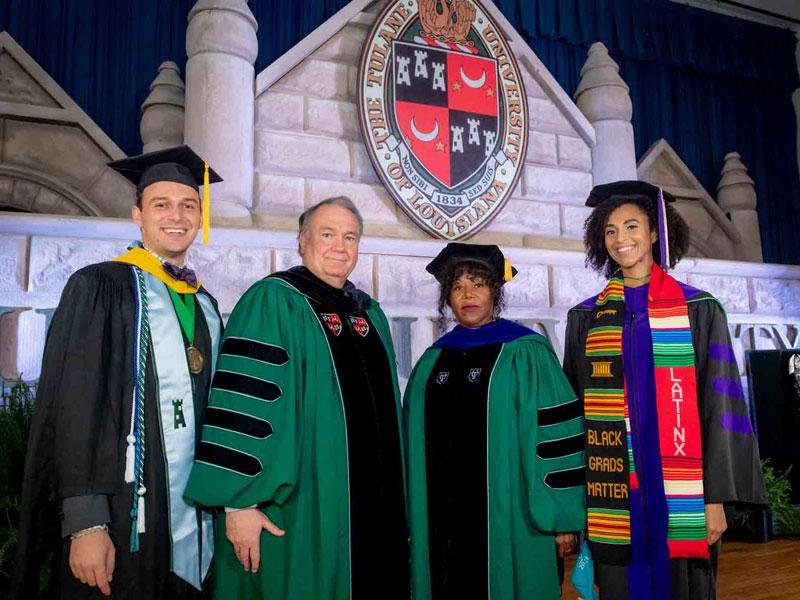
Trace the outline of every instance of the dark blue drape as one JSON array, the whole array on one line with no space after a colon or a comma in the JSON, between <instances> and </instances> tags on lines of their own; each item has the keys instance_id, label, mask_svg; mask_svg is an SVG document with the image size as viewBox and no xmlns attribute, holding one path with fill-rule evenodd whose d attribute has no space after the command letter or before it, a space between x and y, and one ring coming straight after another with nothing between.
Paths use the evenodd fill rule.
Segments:
<instances>
[{"instance_id":1,"label":"dark blue drape","mask_svg":"<svg viewBox=\"0 0 800 600\"><path fill-rule=\"evenodd\" d=\"M665 138L714 197L726 152L738 151L756 185L763 252L765 261L800 264L800 178L797 167L795 115L791 99L792 92L800 85L794 54L796 39L790 31L712 13L662 0L494 0L566 91L571 94L577 87L589 45L600 40L607 46L631 92L637 157L642 155L657 139Z\"/></svg>"},{"instance_id":2,"label":"dark blue drape","mask_svg":"<svg viewBox=\"0 0 800 600\"><path fill-rule=\"evenodd\" d=\"M142 146L139 130L141 116L140 107L149 92L149 87L162 61L173 60L183 69L186 60L185 45L186 18L194 0L0 0L0 30L6 30L111 138L128 154L140 153Z\"/></svg>"},{"instance_id":3,"label":"dark blue drape","mask_svg":"<svg viewBox=\"0 0 800 600\"><path fill-rule=\"evenodd\" d=\"M791 32L659 0L494 0L567 92L575 91L588 46L600 40L609 48L631 90L636 148L639 156L659 138L666 138L713 196L725 153L737 150L756 183L764 256L766 261L800 264L800 181L797 170L794 113L790 95L799 86L794 54L795 39ZM127 154L138 153L142 147L139 135L140 107L161 62L172 59L184 68L186 17L195 0L0 0L0 29L6 29ZM249 0L258 24L259 53L255 69L259 72L346 4L348 0Z\"/></svg>"},{"instance_id":4,"label":"dark blue drape","mask_svg":"<svg viewBox=\"0 0 800 600\"><path fill-rule=\"evenodd\" d=\"M0 30L6 30L127 154L140 153L142 146L139 130L142 104L149 93L149 88L162 61L173 60L184 70L186 61L185 40L188 13L197 0L0 0ZM283 0L250 0L250 6L259 25L258 37L259 47L256 71L262 70L346 4L348 0L336 0L287 2Z\"/></svg>"}]
</instances>

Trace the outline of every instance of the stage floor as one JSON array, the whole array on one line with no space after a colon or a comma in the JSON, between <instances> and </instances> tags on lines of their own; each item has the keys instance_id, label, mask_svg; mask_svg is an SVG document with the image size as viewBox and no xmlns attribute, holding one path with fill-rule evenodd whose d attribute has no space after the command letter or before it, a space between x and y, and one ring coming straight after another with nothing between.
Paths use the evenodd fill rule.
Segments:
<instances>
[{"instance_id":1,"label":"stage floor","mask_svg":"<svg viewBox=\"0 0 800 600\"><path fill-rule=\"evenodd\" d=\"M718 600L740 599L745 600L784 600L788 598L800 598L800 540L790 539L779 539L766 544L752 544L737 542L727 542L723 543L718 574ZM573 587L568 582L564 587L563 600L574 600L578 597ZM574 559L567 564L567 578L571 570Z\"/></svg>"}]
</instances>

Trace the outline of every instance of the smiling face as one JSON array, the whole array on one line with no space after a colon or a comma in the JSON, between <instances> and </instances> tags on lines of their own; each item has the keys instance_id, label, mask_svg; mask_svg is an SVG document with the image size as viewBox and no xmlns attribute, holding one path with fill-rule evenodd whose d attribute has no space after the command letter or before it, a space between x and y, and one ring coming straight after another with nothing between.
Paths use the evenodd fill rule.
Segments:
<instances>
[{"instance_id":1,"label":"smiling face","mask_svg":"<svg viewBox=\"0 0 800 600\"><path fill-rule=\"evenodd\" d=\"M491 287L479 276L464 273L455 280L450 289L449 302L458 323L464 327L475 328L486 324L492 321L494 309Z\"/></svg>"},{"instance_id":2,"label":"smiling face","mask_svg":"<svg viewBox=\"0 0 800 600\"><path fill-rule=\"evenodd\" d=\"M303 265L319 278L333 287L342 288L356 265L358 258L358 249L360 237L358 220L350 210L336 205L325 205L320 207L310 216L307 230L300 235L299 242Z\"/></svg>"},{"instance_id":3,"label":"smiling face","mask_svg":"<svg viewBox=\"0 0 800 600\"><path fill-rule=\"evenodd\" d=\"M151 184L142 191L141 208L135 205L132 209L133 222L141 229L141 236L144 246L171 262L179 266L183 264L187 250L196 237L201 221L201 208L198 191L191 187L180 183L163 181Z\"/></svg>"},{"instance_id":4,"label":"smiling face","mask_svg":"<svg viewBox=\"0 0 800 600\"><path fill-rule=\"evenodd\" d=\"M615 209L610 215L604 229L605 246L609 255L621 268L624 277L643 277L649 274L653 263L652 245L657 239L657 234L651 228L647 214L638 206L634 204L623 204Z\"/></svg>"}]
</instances>

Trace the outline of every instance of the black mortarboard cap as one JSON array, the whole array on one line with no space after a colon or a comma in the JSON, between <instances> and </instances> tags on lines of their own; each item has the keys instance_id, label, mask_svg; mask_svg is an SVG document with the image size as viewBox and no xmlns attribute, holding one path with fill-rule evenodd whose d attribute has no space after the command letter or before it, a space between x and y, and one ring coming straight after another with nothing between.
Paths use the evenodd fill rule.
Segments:
<instances>
[{"instance_id":1,"label":"black mortarboard cap","mask_svg":"<svg viewBox=\"0 0 800 600\"><path fill-rule=\"evenodd\" d=\"M497 245L482 245L451 242L426 266L426 270L433 275L440 283L444 281L447 271L462 262L473 262L483 265L496 273L500 281L504 283L511 280L518 272L504 256Z\"/></svg>"},{"instance_id":2,"label":"black mortarboard cap","mask_svg":"<svg viewBox=\"0 0 800 600\"><path fill-rule=\"evenodd\" d=\"M668 217L666 209L666 203L675 201L675 197L658 186L643 181L629 180L624 180L598 185L593 188L586 202L586 206L595 208L610 199L622 199L639 196L644 196L656 203L658 238L660 254L660 266L666 272L671 264L670 258Z\"/></svg>"},{"instance_id":3,"label":"black mortarboard cap","mask_svg":"<svg viewBox=\"0 0 800 600\"><path fill-rule=\"evenodd\" d=\"M205 161L201 158L187 145L183 145L147 153L122 159L108 163L108 166L123 175L137 186L138 194L150 184L163 181L180 183L192 187L197 190L204 182ZM222 178L214 170L209 168L209 183L221 182Z\"/></svg>"},{"instance_id":4,"label":"black mortarboard cap","mask_svg":"<svg viewBox=\"0 0 800 600\"><path fill-rule=\"evenodd\" d=\"M635 196L645 196L657 202L659 196L659 187L643 181L629 180L623 180L599 185L595 186L591 191L585 205L594 208L598 206L607 200ZM662 190L664 202L672 202L676 199L669 193Z\"/></svg>"}]
</instances>

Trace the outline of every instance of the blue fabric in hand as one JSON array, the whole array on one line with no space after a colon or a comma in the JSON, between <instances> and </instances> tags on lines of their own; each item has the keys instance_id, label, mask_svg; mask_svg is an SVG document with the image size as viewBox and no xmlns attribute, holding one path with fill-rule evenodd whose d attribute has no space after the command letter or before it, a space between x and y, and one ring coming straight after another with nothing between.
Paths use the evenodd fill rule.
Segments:
<instances>
[{"instance_id":1,"label":"blue fabric in hand","mask_svg":"<svg viewBox=\"0 0 800 600\"><path fill-rule=\"evenodd\" d=\"M599 600L599 596L593 587L594 577L594 573L593 560L586 540L582 540L579 553L571 577L571 581L582 600Z\"/></svg>"}]
</instances>

